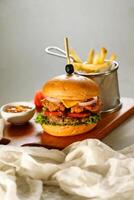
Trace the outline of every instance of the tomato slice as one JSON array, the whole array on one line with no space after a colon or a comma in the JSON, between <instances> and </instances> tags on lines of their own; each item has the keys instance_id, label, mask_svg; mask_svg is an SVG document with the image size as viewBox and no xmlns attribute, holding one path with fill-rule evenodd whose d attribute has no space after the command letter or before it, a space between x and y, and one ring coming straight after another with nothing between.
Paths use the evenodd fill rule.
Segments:
<instances>
[{"instance_id":1,"label":"tomato slice","mask_svg":"<svg viewBox=\"0 0 134 200\"><path fill-rule=\"evenodd\" d=\"M60 111L50 111L52 112L48 111L45 111L44 114L46 116L62 116L64 114Z\"/></svg>"},{"instance_id":2,"label":"tomato slice","mask_svg":"<svg viewBox=\"0 0 134 200\"><path fill-rule=\"evenodd\" d=\"M44 93L43 95L42 91L37 91L34 97L34 101L36 108L38 108L42 107L41 102L41 100L45 98Z\"/></svg>"},{"instance_id":3,"label":"tomato slice","mask_svg":"<svg viewBox=\"0 0 134 200\"><path fill-rule=\"evenodd\" d=\"M68 113L67 116L70 117L77 118L81 118L85 117L90 116L90 113Z\"/></svg>"}]
</instances>

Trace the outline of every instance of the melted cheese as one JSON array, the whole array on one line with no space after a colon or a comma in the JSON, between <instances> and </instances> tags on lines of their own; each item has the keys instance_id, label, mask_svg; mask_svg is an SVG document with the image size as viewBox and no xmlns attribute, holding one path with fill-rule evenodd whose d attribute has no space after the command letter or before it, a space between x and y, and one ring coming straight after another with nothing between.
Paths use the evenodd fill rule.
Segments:
<instances>
[{"instance_id":1,"label":"melted cheese","mask_svg":"<svg viewBox=\"0 0 134 200\"><path fill-rule=\"evenodd\" d=\"M74 106L79 103L79 101L71 100L62 100L62 102L66 108L70 108Z\"/></svg>"}]
</instances>

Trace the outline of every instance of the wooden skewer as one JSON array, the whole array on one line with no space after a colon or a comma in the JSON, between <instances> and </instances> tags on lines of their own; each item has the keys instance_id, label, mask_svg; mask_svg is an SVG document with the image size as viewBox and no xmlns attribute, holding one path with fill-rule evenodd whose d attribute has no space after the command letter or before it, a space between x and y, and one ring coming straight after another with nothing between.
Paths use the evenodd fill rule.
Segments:
<instances>
[{"instance_id":1,"label":"wooden skewer","mask_svg":"<svg viewBox=\"0 0 134 200\"><path fill-rule=\"evenodd\" d=\"M70 64L69 48L68 39L66 36L64 39L64 43L66 54L67 60L67 64Z\"/></svg>"}]
</instances>

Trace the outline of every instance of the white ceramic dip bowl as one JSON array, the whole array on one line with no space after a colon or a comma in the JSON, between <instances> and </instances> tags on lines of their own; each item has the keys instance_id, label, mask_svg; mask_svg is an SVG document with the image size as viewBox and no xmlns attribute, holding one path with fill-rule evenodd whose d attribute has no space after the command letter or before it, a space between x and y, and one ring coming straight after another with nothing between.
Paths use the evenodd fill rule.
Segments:
<instances>
[{"instance_id":1,"label":"white ceramic dip bowl","mask_svg":"<svg viewBox=\"0 0 134 200\"><path fill-rule=\"evenodd\" d=\"M34 103L30 102L11 102L13 103L9 103L2 106L0 110L1 115L4 120L11 123L16 125L20 125L25 123L29 121L33 116L35 112L35 107ZM6 110L12 107L16 106L14 107L19 106L29 107L27 108L29 109L25 109L24 111L16 112L8 111Z\"/></svg>"}]
</instances>

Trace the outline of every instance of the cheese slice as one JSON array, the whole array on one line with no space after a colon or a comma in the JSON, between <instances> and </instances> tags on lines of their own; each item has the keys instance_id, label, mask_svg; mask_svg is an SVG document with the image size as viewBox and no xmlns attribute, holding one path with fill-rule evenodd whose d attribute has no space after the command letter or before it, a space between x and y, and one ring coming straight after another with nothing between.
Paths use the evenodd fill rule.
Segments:
<instances>
[{"instance_id":1,"label":"cheese slice","mask_svg":"<svg viewBox=\"0 0 134 200\"><path fill-rule=\"evenodd\" d=\"M66 108L70 108L74 106L79 103L79 101L73 100L61 100L64 105Z\"/></svg>"}]
</instances>

